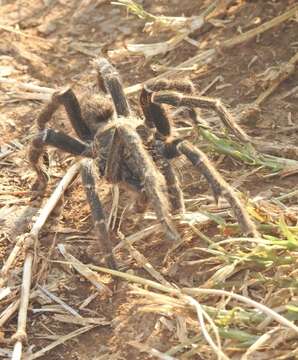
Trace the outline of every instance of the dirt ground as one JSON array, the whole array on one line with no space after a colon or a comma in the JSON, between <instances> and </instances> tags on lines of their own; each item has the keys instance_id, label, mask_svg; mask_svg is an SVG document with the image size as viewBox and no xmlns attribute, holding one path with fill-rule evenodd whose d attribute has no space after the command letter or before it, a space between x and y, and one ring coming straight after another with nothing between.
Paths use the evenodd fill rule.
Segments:
<instances>
[{"instance_id":1,"label":"dirt ground","mask_svg":"<svg viewBox=\"0 0 298 360\"><path fill-rule=\"evenodd\" d=\"M3 1L0 6L0 77L56 89L69 83L79 95L96 81L91 59L102 53L109 57L120 72L125 87L141 83L179 65L202 51L219 46L224 41L246 32L285 12L297 3L290 0L271 1L257 0L220 1L219 11L202 28L190 34L190 41L182 41L174 50L149 58L129 53L126 49L127 44L161 42L172 36L168 31L149 36L143 29L146 21L107 1L52 0L48 1ZM80 179L78 177L65 192L63 206L53 214L42 231L34 265L33 286L41 285L49 289L84 317L100 319L99 325L47 352L42 359L146 359L159 357L140 350L135 343L144 344L163 353L196 335L198 328L193 315L189 322L180 314L139 310L147 302L133 294L127 281L100 273L100 278L112 292L111 296L101 295L92 284L66 264L55 245L62 243L67 245L71 253L84 263L89 262L87 247L96 241L92 228L92 220ZM253 103L270 85L275 72L281 69L298 52L298 15L296 11L296 16L253 38L229 49L220 49L210 63L180 72L179 76L193 80L198 93L220 77L205 95L222 99L239 120L245 106ZM1 130L0 147L0 224L2 228L0 240L0 259L3 263L12 250L17 236L28 231L41 204L41 199L31 200L30 187L35 177L27 161L28 144L36 130L35 120L44 102L29 97L27 91L0 81ZM232 236L242 236L238 230L222 229L212 220L195 228L187 223L176 223L184 242L165 262L169 244L161 232L140 240L135 246L167 281L179 287L203 287L225 261L211 253L201 250L209 246L204 235L217 241ZM270 203L271 219L290 216L287 224L297 228L298 210L297 193L284 202L270 201L298 188L297 167L277 174L263 166L251 166L212 150L207 152L224 178L247 198L254 199L263 197L267 202L259 213L267 213L265 207ZM241 125L249 135L267 144L278 144L275 154L298 161L298 107L297 96L298 72L294 70L261 105L257 113L241 121ZM290 267L283 263L263 267L258 263L242 264L233 275L215 287L249 296L252 299L274 308L297 301L297 249L291 254L293 261ZM45 296L39 296L30 302L27 327L28 341L25 351L28 356L81 326L61 320L57 315L65 315L65 311ZM206 182L186 161L178 160L175 165L179 172L181 185L185 194L187 212L205 210L220 215ZM187 0L155 1L139 1L145 10L154 15L183 16L199 15L212 1L191 1ZM44 198L48 198L74 158L55 149L48 149L50 182ZM261 359L297 359L297 335L276 347L259 349L256 358ZM155 223L149 216L125 214L119 229L127 236ZM23 256L20 255L7 283L12 289L11 295L0 303L1 313L19 296ZM124 247L117 255L124 271L149 279L153 279ZM17 312L5 324L1 330L3 349L12 350L12 344L7 340L16 332L17 318ZM224 339L224 348L232 359L240 359L246 348L239 339ZM211 359L217 358L204 341L200 350L184 358L182 350L174 358ZM70 125L63 111L59 111L51 123L50 127L72 133ZM97 187L109 214L111 208L112 196L109 185L101 181ZM125 193L120 192L120 202L116 224L129 198ZM223 304L224 298L214 296L202 300L206 305ZM212 112L203 112L218 132L219 122ZM240 329L254 335L264 333L249 325L241 325ZM130 95L129 100L138 114L138 92ZM193 131L191 139L197 146L200 140L204 149L208 149L206 143ZM277 235L265 229L263 235ZM113 235L114 246L121 240ZM262 221L251 212L254 221ZM233 224L236 220L229 216L229 222ZM192 329L188 332L183 328L188 326ZM90 302L84 303L90 296Z\"/></svg>"}]
</instances>

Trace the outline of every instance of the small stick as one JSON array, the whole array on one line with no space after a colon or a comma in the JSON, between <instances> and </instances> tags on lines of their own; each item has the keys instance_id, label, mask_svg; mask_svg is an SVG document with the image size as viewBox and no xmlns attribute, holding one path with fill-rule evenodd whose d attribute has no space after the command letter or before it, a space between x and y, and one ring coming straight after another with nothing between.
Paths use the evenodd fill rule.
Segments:
<instances>
[{"instance_id":1,"label":"small stick","mask_svg":"<svg viewBox=\"0 0 298 360\"><path fill-rule=\"evenodd\" d=\"M63 343L88 331L89 331L97 326L98 325L88 325L84 327L83 327L63 336L60 336L59 339L51 343L45 347L35 353L32 354L28 356L26 360L31 360L36 359L42 356L47 352L54 348Z\"/></svg>"},{"instance_id":2,"label":"small stick","mask_svg":"<svg viewBox=\"0 0 298 360\"><path fill-rule=\"evenodd\" d=\"M24 263L21 296L20 305L18 317L18 325L16 333L13 335L12 340L15 341L12 358L12 360L20 360L22 356L22 351L23 343L27 341L26 327L27 319L27 313L28 309L30 292L33 257L33 253L31 251L27 253Z\"/></svg>"},{"instance_id":3,"label":"small stick","mask_svg":"<svg viewBox=\"0 0 298 360\"><path fill-rule=\"evenodd\" d=\"M38 284L38 289L43 293L50 299L60 305L68 312L74 316L80 318L82 318L82 316L74 309L67 304L57 296L51 292L47 289L39 285Z\"/></svg>"},{"instance_id":4,"label":"small stick","mask_svg":"<svg viewBox=\"0 0 298 360\"><path fill-rule=\"evenodd\" d=\"M87 266L81 262L72 255L68 253L64 245L62 244L58 244L58 248L61 253L70 264L74 267L77 272L83 276L93 284L99 292L107 294L108 296L112 296L113 292L106 286L101 282L99 277L98 274L93 271Z\"/></svg>"},{"instance_id":5,"label":"small stick","mask_svg":"<svg viewBox=\"0 0 298 360\"><path fill-rule=\"evenodd\" d=\"M258 350L259 348L263 347L266 342L271 338L273 334L274 334L281 329L278 327L274 327L276 328L271 329L258 338L246 351L243 355L242 354L241 360L248 360L252 358L252 354Z\"/></svg>"},{"instance_id":6,"label":"small stick","mask_svg":"<svg viewBox=\"0 0 298 360\"><path fill-rule=\"evenodd\" d=\"M26 33L19 30L17 30L12 27L0 24L0 29L5 30L3 31L9 32L22 36L33 39L45 42L45 41L49 41L48 40L41 37L39 37L32 35Z\"/></svg>"},{"instance_id":7,"label":"small stick","mask_svg":"<svg viewBox=\"0 0 298 360\"><path fill-rule=\"evenodd\" d=\"M21 299L17 299L6 308L0 315L0 328L2 328L5 324L14 314L18 309L19 308L20 300ZM34 290L36 291L31 292L30 296L30 300L31 300L39 296L40 292L39 290ZM55 283L53 287L51 287L52 292L53 291L57 289L56 285Z\"/></svg>"},{"instance_id":8,"label":"small stick","mask_svg":"<svg viewBox=\"0 0 298 360\"><path fill-rule=\"evenodd\" d=\"M66 173L57 187L40 213L29 234L25 234L21 235L16 244L2 268L0 274L0 288L6 283L7 279L7 275L9 270L16 258L20 250L23 246L27 247L27 244L30 245L32 241L38 238L38 234L45 223L48 217L57 204L60 198L63 194L65 190L73 179L77 174L81 165L80 161L71 166Z\"/></svg>"},{"instance_id":9,"label":"small stick","mask_svg":"<svg viewBox=\"0 0 298 360\"><path fill-rule=\"evenodd\" d=\"M271 85L261 94L258 97L254 102L252 106L254 107L258 107L262 103L274 92L276 88L292 74L295 72L295 65L298 61L298 51L283 67L279 72L277 77L273 80Z\"/></svg>"},{"instance_id":10,"label":"small stick","mask_svg":"<svg viewBox=\"0 0 298 360\"><path fill-rule=\"evenodd\" d=\"M161 230L162 227L161 224L154 224L133 234L126 237L125 240L121 240L115 247L114 246L113 253L120 249L128 244L132 245L135 242L141 240L141 239L150 235L156 232Z\"/></svg>"},{"instance_id":11,"label":"small stick","mask_svg":"<svg viewBox=\"0 0 298 360\"><path fill-rule=\"evenodd\" d=\"M42 87L34 84L28 83L18 82L17 80L13 79L6 78L4 77L0 77L0 83L4 83L8 84L15 85L19 88L23 90L48 94L52 95L56 90L52 88L46 87Z\"/></svg>"},{"instance_id":12,"label":"small stick","mask_svg":"<svg viewBox=\"0 0 298 360\"><path fill-rule=\"evenodd\" d=\"M0 288L0 301L10 294L11 293L11 289L8 287L6 288Z\"/></svg>"},{"instance_id":13,"label":"small stick","mask_svg":"<svg viewBox=\"0 0 298 360\"><path fill-rule=\"evenodd\" d=\"M0 102L3 104L10 103L19 102L23 100L35 100L40 101L47 102L51 100L51 96L49 93L31 92L19 92L15 94L10 97L9 98L9 94L7 94L8 99L4 99Z\"/></svg>"},{"instance_id":14,"label":"small stick","mask_svg":"<svg viewBox=\"0 0 298 360\"><path fill-rule=\"evenodd\" d=\"M235 46L247 41L268 30L278 25L292 17L294 17L296 13L298 10L298 5L295 5L294 7L269 21L268 21L261 25L255 28L244 33L234 37L221 43L220 48L223 49L227 49Z\"/></svg>"},{"instance_id":15,"label":"small stick","mask_svg":"<svg viewBox=\"0 0 298 360\"><path fill-rule=\"evenodd\" d=\"M0 328L2 328L8 319L16 312L19 307L20 300L16 300L16 301L10 304L0 315Z\"/></svg>"},{"instance_id":16,"label":"small stick","mask_svg":"<svg viewBox=\"0 0 298 360\"><path fill-rule=\"evenodd\" d=\"M145 270L156 280L162 284L166 286L172 287L172 285L159 273L145 257L145 256L138 251L138 250L133 247L129 241L126 241L126 239L123 234L122 239L122 241L124 241L128 250L133 258L137 261L138 265L139 265Z\"/></svg>"},{"instance_id":17,"label":"small stick","mask_svg":"<svg viewBox=\"0 0 298 360\"><path fill-rule=\"evenodd\" d=\"M48 217L57 204L60 198L69 184L80 169L81 163L79 162L71 166L59 184L43 209L28 235L24 244L27 252L25 257L23 271L22 289L21 294L18 322L18 327L16 332L11 339L15 342L12 358L14 360L20 360L22 355L22 350L23 344L27 339L26 329L27 317L27 313L29 302L31 282L32 268L33 258L32 245L37 241L40 230L45 223ZM17 254L14 248L13 252L16 257ZM10 265L14 259L10 258ZM7 267L5 271L8 271Z\"/></svg>"}]
</instances>

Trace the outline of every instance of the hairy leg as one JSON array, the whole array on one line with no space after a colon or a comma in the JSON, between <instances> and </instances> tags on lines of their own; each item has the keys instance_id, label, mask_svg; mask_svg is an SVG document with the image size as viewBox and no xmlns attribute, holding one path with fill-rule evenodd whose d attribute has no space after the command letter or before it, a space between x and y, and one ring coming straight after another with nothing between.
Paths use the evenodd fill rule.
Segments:
<instances>
[{"instance_id":1,"label":"hairy leg","mask_svg":"<svg viewBox=\"0 0 298 360\"><path fill-rule=\"evenodd\" d=\"M164 159L160 161L160 169L165 178L167 186L171 206L173 213L184 213L185 211L184 198L183 193L180 187L178 178L173 167L170 162L166 159Z\"/></svg>"},{"instance_id":2,"label":"hairy leg","mask_svg":"<svg viewBox=\"0 0 298 360\"><path fill-rule=\"evenodd\" d=\"M111 268L116 269L116 264L112 252L112 246L108 230L105 216L103 207L96 191L95 182L92 171L92 167L91 164L86 162L82 166L81 171L81 175L87 199L91 209L94 224L96 235L98 239L98 245L99 249L104 251L106 258L107 265Z\"/></svg>"},{"instance_id":3,"label":"hairy leg","mask_svg":"<svg viewBox=\"0 0 298 360\"><path fill-rule=\"evenodd\" d=\"M171 205L171 209L173 213L184 213L185 211L184 200L183 193L180 187L178 178L176 173L170 161L163 156L163 147L161 141L156 141L153 152L153 159L156 164L165 178L168 192L169 198Z\"/></svg>"},{"instance_id":4,"label":"hairy leg","mask_svg":"<svg viewBox=\"0 0 298 360\"><path fill-rule=\"evenodd\" d=\"M62 133L51 130L46 128L46 124L50 121L53 115L62 102L61 99L69 90L62 90L54 93L51 100L41 111L37 119L37 125L39 132L33 139L29 148L29 161L37 174L37 179L31 189L41 191L45 189L48 179L47 175L42 169L39 163L41 157L44 151L44 146L47 144L56 146L68 152L76 154L86 154L87 157L90 152L87 145Z\"/></svg>"},{"instance_id":5,"label":"hairy leg","mask_svg":"<svg viewBox=\"0 0 298 360\"><path fill-rule=\"evenodd\" d=\"M166 108L160 104L154 103L152 101L152 94L155 92L165 90L173 90L181 92L188 94L192 94L194 90L193 84L189 81L179 80L173 81L162 79L160 80L154 80L149 82L145 84L141 92L140 97L140 102L143 113L145 117L145 122L146 126L152 129L155 128L157 129L159 133L166 137L171 135L171 122L170 115Z\"/></svg>"},{"instance_id":6,"label":"hairy leg","mask_svg":"<svg viewBox=\"0 0 298 360\"><path fill-rule=\"evenodd\" d=\"M111 65L109 61L105 58L99 56L94 62L95 67L98 72L98 81L102 89L109 92L113 100L116 111L118 115L123 116L129 116L130 112L129 105L125 96L123 87L120 78L119 74L115 67Z\"/></svg>"},{"instance_id":7,"label":"hairy leg","mask_svg":"<svg viewBox=\"0 0 298 360\"><path fill-rule=\"evenodd\" d=\"M87 157L93 157L92 148L88 145L61 132L58 132L51 129L47 129L39 132L33 139L29 148L28 158L31 165L37 174L37 178L35 182L32 187L32 190L43 191L46 187L48 181L48 177L46 173L42 168L40 164L40 159L44 151L44 148L47 144L58 148L64 151L75 155L79 155Z\"/></svg>"},{"instance_id":8,"label":"hairy leg","mask_svg":"<svg viewBox=\"0 0 298 360\"><path fill-rule=\"evenodd\" d=\"M175 106L185 106L191 108L201 108L212 109L216 111L224 125L237 137L242 141L247 142L249 141L249 137L244 131L237 123L234 117L228 110L224 104L218 99L202 96L189 96L174 92L162 91L153 94L152 102L160 104L167 104Z\"/></svg>"},{"instance_id":9,"label":"hairy leg","mask_svg":"<svg viewBox=\"0 0 298 360\"><path fill-rule=\"evenodd\" d=\"M215 168L204 153L186 140L181 141L177 140L176 141L166 145L167 149L165 151L166 157L175 157L181 154L185 155L190 160L194 167L200 171L206 179L208 183L211 187L216 201L217 202L220 196L225 197L230 204L242 230L246 234L250 234L255 237L260 236L254 224L251 220L244 206L239 199L237 195L230 185L226 182L220 174Z\"/></svg>"},{"instance_id":10,"label":"hairy leg","mask_svg":"<svg viewBox=\"0 0 298 360\"><path fill-rule=\"evenodd\" d=\"M54 94L54 98L61 104L63 105L66 111L73 128L80 139L86 141L92 139L92 133L84 120L82 116L81 109L80 105L76 96L72 89L67 87Z\"/></svg>"}]
</instances>

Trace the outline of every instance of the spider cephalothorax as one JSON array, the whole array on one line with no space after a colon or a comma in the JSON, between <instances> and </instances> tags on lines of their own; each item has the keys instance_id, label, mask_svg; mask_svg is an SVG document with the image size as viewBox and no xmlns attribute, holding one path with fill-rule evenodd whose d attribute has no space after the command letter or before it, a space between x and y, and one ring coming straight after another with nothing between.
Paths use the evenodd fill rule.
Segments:
<instances>
[{"instance_id":1,"label":"spider cephalothorax","mask_svg":"<svg viewBox=\"0 0 298 360\"><path fill-rule=\"evenodd\" d=\"M216 201L222 194L229 202L243 231L257 236L257 231L237 196L209 161L205 154L186 140L173 135L170 115L162 103L180 106L187 106L195 117L194 107L210 107L217 111L219 115L226 124L233 122L233 129L239 136L246 137L240 128L234 121L224 106L218 100L194 96L194 86L189 81L174 81L162 80L149 82L142 89L140 99L144 120L133 114L126 99L119 76L115 68L104 58L99 58L94 62L98 75L98 84L101 91L94 94L88 94L83 97L80 105L73 91L69 88L56 92L40 114L37 121L39 132L32 141L29 152L29 160L37 174L37 180L33 186L34 190L44 190L48 178L39 163L45 145L51 145L69 153L92 159L100 177L104 177L108 182L124 186L150 202L169 239L178 241L179 235L171 220L171 212L184 212L183 196L174 170L171 165L170 159L183 155L204 175L211 187ZM81 174L89 204L91 208L96 232L99 239L99 244L108 256L108 265L115 266L103 208L96 192L92 163L88 161L82 163ZM45 127L60 104L64 106L72 125L80 140Z\"/></svg>"}]
</instances>

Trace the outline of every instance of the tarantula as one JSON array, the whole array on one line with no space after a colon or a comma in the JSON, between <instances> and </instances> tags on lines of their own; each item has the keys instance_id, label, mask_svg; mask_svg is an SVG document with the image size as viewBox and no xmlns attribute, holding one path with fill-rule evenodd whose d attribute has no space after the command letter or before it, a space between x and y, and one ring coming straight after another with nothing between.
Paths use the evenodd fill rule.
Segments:
<instances>
[{"instance_id":1,"label":"tarantula","mask_svg":"<svg viewBox=\"0 0 298 360\"><path fill-rule=\"evenodd\" d=\"M126 98L118 72L105 58L100 57L94 61L98 76L99 92L85 95L82 99L80 105L72 89L68 87L54 93L50 101L42 110L37 120L38 134L33 138L29 151L29 160L38 176L32 190L43 191L47 183L47 175L39 164L46 145L51 145L71 154L93 159L93 161L82 162L81 175L87 198L91 208L98 243L106 254L108 266L115 267L111 244L103 207L95 189L95 179L93 168L97 170L98 174L112 184L119 184L137 193L142 203L150 201L159 220L162 224L168 239L179 240L179 235L172 222L170 212L184 212L183 195L170 160L183 155L202 173L211 187L216 201L220 195L225 197L230 204L244 233L256 236L257 232L244 207L233 190L216 170L203 152L184 139L173 135L173 129L170 110L162 104L189 107L192 117L196 117L195 107L213 108L221 118L236 134L245 140L246 135L233 119L231 115L219 100L194 95L194 88L191 82L162 80L147 82L140 93L140 103L144 120L133 113ZM80 140L63 133L46 127L52 116L61 104L64 106L73 128Z\"/></svg>"}]
</instances>

